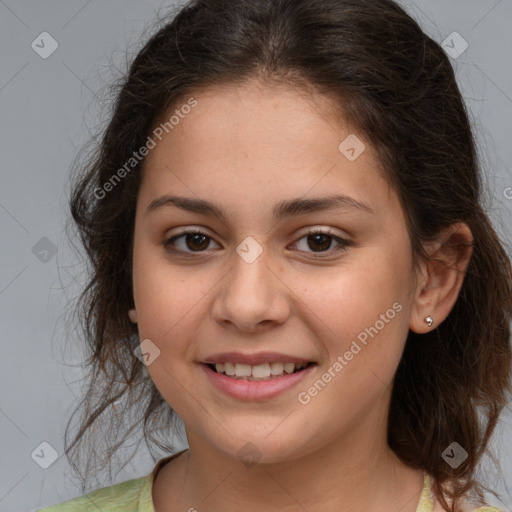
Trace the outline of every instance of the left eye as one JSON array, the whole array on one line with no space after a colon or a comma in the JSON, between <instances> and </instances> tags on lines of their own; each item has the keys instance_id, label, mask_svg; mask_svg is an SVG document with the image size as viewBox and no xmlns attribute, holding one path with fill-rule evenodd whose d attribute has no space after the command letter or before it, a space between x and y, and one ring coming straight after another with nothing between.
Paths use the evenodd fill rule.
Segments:
<instances>
[{"instance_id":1,"label":"left eye","mask_svg":"<svg viewBox=\"0 0 512 512\"><path fill-rule=\"evenodd\" d=\"M349 241L335 235L329 231L314 230L299 238L295 244L298 244L302 240L306 240L307 247L320 249L320 251L313 251L314 253L319 252L323 253L328 251L333 252L338 252L344 250L352 244ZM339 246L330 251L333 239Z\"/></svg>"},{"instance_id":2,"label":"left eye","mask_svg":"<svg viewBox=\"0 0 512 512\"><path fill-rule=\"evenodd\" d=\"M187 230L165 241L163 245L167 251L174 253L204 252L208 247L212 238L198 230ZM330 232L316 229L307 233L296 241L293 245L297 245L300 241L305 240L308 248L317 249L312 251L313 253L338 252L344 250L351 245L351 242L335 235ZM184 243L184 247L178 248L175 247L181 238ZM333 249L331 249L333 239L339 246ZM305 250L302 252L309 252Z\"/></svg>"}]
</instances>

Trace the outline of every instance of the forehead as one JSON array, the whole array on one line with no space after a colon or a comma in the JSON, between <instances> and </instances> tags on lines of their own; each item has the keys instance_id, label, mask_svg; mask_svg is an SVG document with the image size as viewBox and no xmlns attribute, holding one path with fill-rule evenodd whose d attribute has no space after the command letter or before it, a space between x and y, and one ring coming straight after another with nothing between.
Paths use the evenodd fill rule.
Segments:
<instances>
[{"instance_id":1,"label":"forehead","mask_svg":"<svg viewBox=\"0 0 512 512\"><path fill-rule=\"evenodd\" d=\"M312 90L295 87L290 84L276 83L268 84L257 79L251 79L242 84L228 84L209 87L190 94L198 102L193 110L179 119L173 116L178 123L171 129L176 144L192 146L202 150L229 148L231 154L234 149L244 149L248 155L257 156L265 151L266 160L280 144L287 142L286 151L278 150L280 158L292 158L299 153L304 152L304 143L307 147L317 145L328 131L331 139L323 147L334 142L334 150L338 148L336 142L342 132L352 132L343 119L340 108L333 99ZM157 124L162 124L185 106L188 98L182 98L167 112L161 115Z\"/></svg>"},{"instance_id":2,"label":"forehead","mask_svg":"<svg viewBox=\"0 0 512 512\"><path fill-rule=\"evenodd\" d=\"M383 171L372 146L343 119L341 112L332 98L282 84L270 85L254 80L241 85L228 85L203 89L175 104L172 109L161 116L155 126L160 126L174 116L174 121L146 158L141 193L149 198L159 193L178 190L202 197L217 197L222 202L229 201L243 203L272 199L274 204L286 197L296 197L336 192L350 195L362 201L388 202L392 193L383 177ZM347 144L360 155L355 159L346 157ZM197 103L192 109L182 108L191 96Z\"/></svg>"}]
</instances>

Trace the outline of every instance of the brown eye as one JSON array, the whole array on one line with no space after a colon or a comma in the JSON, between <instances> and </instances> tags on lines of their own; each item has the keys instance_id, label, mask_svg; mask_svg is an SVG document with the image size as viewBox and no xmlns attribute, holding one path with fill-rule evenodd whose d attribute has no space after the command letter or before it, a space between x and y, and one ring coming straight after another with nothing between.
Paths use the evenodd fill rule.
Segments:
<instances>
[{"instance_id":1,"label":"brown eye","mask_svg":"<svg viewBox=\"0 0 512 512\"><path fill-rule=\"evenodd\" d=\"M327 256L346 250L353 243L329 232L316 229L308 233L299 239L294 245L298 245L301 241L305 240L305 247L298 251L309 253L318 258L324 257L322 253L326 253ZM168 239L163 243L164 248L169 252L177 254L189 255L207 252L208 249L213 239L204 233L198 230L189 230L183 232ZM333 248L333 243L338 245Z\"/></svg>"},{"instance_id":2,"label":"brown eye","mask_svg":"<svg viewBox=\"0 0 512 512\"><path fill-rule=\"evenodd\" d=\"M212 238L205 234L197 230L189 230L172 237L163 243L165 249L171 252L177 253L204 252L209 246ZM180 243L176 242L180 241Z\"/></svg>"},{"instance_id":3,"label":"brown eye","mask_svg":"<svg viewBox=\"0 0 512 512\"><path fill-rule=\"evenodd\" d=\"M298 245L303 240L305 240L302 250L299 246L299 251L312 253L314 257L324 257L319 253L326 253L329 255L345 250L353 243L335 235L328 231L324 231L317 229L308 233L297 241L294 245ZM332 249L333 242L338 245ZM318 256L315 255L319 252Z\"/></svg>"},{"instance_id":4,"label":"brown eye","mask_svg":"<svg viewBox=\"0 0 512 512\"><path fill-rule=\"evenodd\" d=\"M209 239L206 235L195 233L191 234L185 234L185 242L188 248L192 250L203 250L207 248L209 244Z\"/></svg>"},{"instance_id":5,"label":"brown eye","mask_svg":"<svg viewBox=\"0 0 512 512\"><path fill-rule=\"evenodd\" d=\"M318 249L321 251L325 251L329 249L332 243L333 237L329 235L323 234L313 234L307 236L308 246L313 249Z\"/></svg>"}]
</instances>

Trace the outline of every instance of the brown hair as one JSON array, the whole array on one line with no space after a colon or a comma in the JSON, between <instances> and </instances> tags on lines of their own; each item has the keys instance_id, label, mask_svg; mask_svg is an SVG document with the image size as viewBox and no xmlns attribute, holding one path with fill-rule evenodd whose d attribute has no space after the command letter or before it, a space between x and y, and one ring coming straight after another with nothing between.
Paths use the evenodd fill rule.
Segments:
<instances>
[{"instance_id":1,"label":"brown hair","mask_svg":"<svg viewBox=\"0 0 512 512\"><path fill-rule=\"evenodd\" d=\"M165 435L175 416L152 382L144 366L132 353L139 343L136 326L130 322L127 313L132 306L132 249L136 199L140 183L143 161L100 197L98 192L146 141L157 119L184 98L214 84L239 84L254 76L318 91L336 99L347 120L376 147L389 181L397 192L405 212L416 263L425 257L422 243L435 239L441 229L458 222L467 223L474 237L473 252L459 298L447 319L426 335L410 332L395 378L389 416L388 441L391 448L407 465L427 471L435 478L434 490L446 511L450 509L442 494L456 499L472 491L482 500L484 487L475 479L476 470L511 390L510 320L512 315L512 275L509 258L481 206L481 179L470 122L451 65L442 48L422 31L419 25L392 0L259 0L192 0L147 42L134 60L118 94L109 123L95 155L76 178L69 205L92 267L90 280L80 299L78 309L89 351L90 380L88 391L73 415L82 410L79 428L70 445L66 426L66 455L77 472L78 449L99 426L101 414L107 414L107 427L102 435L108 450L100 453L107 462L125 440L142 426L144 439L168 452L173 450ZM440 455L455 440L469 453L467 459L454 470ZM97 453L96 437L87 454L87 464Z\"/></svg>"}]
</instances>

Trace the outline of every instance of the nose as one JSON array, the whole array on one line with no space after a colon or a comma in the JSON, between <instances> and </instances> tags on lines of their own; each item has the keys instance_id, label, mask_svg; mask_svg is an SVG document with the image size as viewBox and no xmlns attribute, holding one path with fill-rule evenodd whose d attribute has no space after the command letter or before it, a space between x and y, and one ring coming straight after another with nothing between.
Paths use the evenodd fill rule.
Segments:
<instances>
[{"instance_id":1,"label":"nose","mask_svg":"<svg viewBox=\"0 0 512 512\"><path fill-rule=\"evenodd\" d=\"M284 323L290 314L290 305L289 294L292 293L284 281L282 273L275 270L277 266L271 262L266 250L263 251L254 261L246 260L235 252L233 256L233 265L231 269L219 283L216 295L212 305L212 318L225 327L230 326L235 327L241 331L255 333Z\"/></svg>"}]
</instances>

